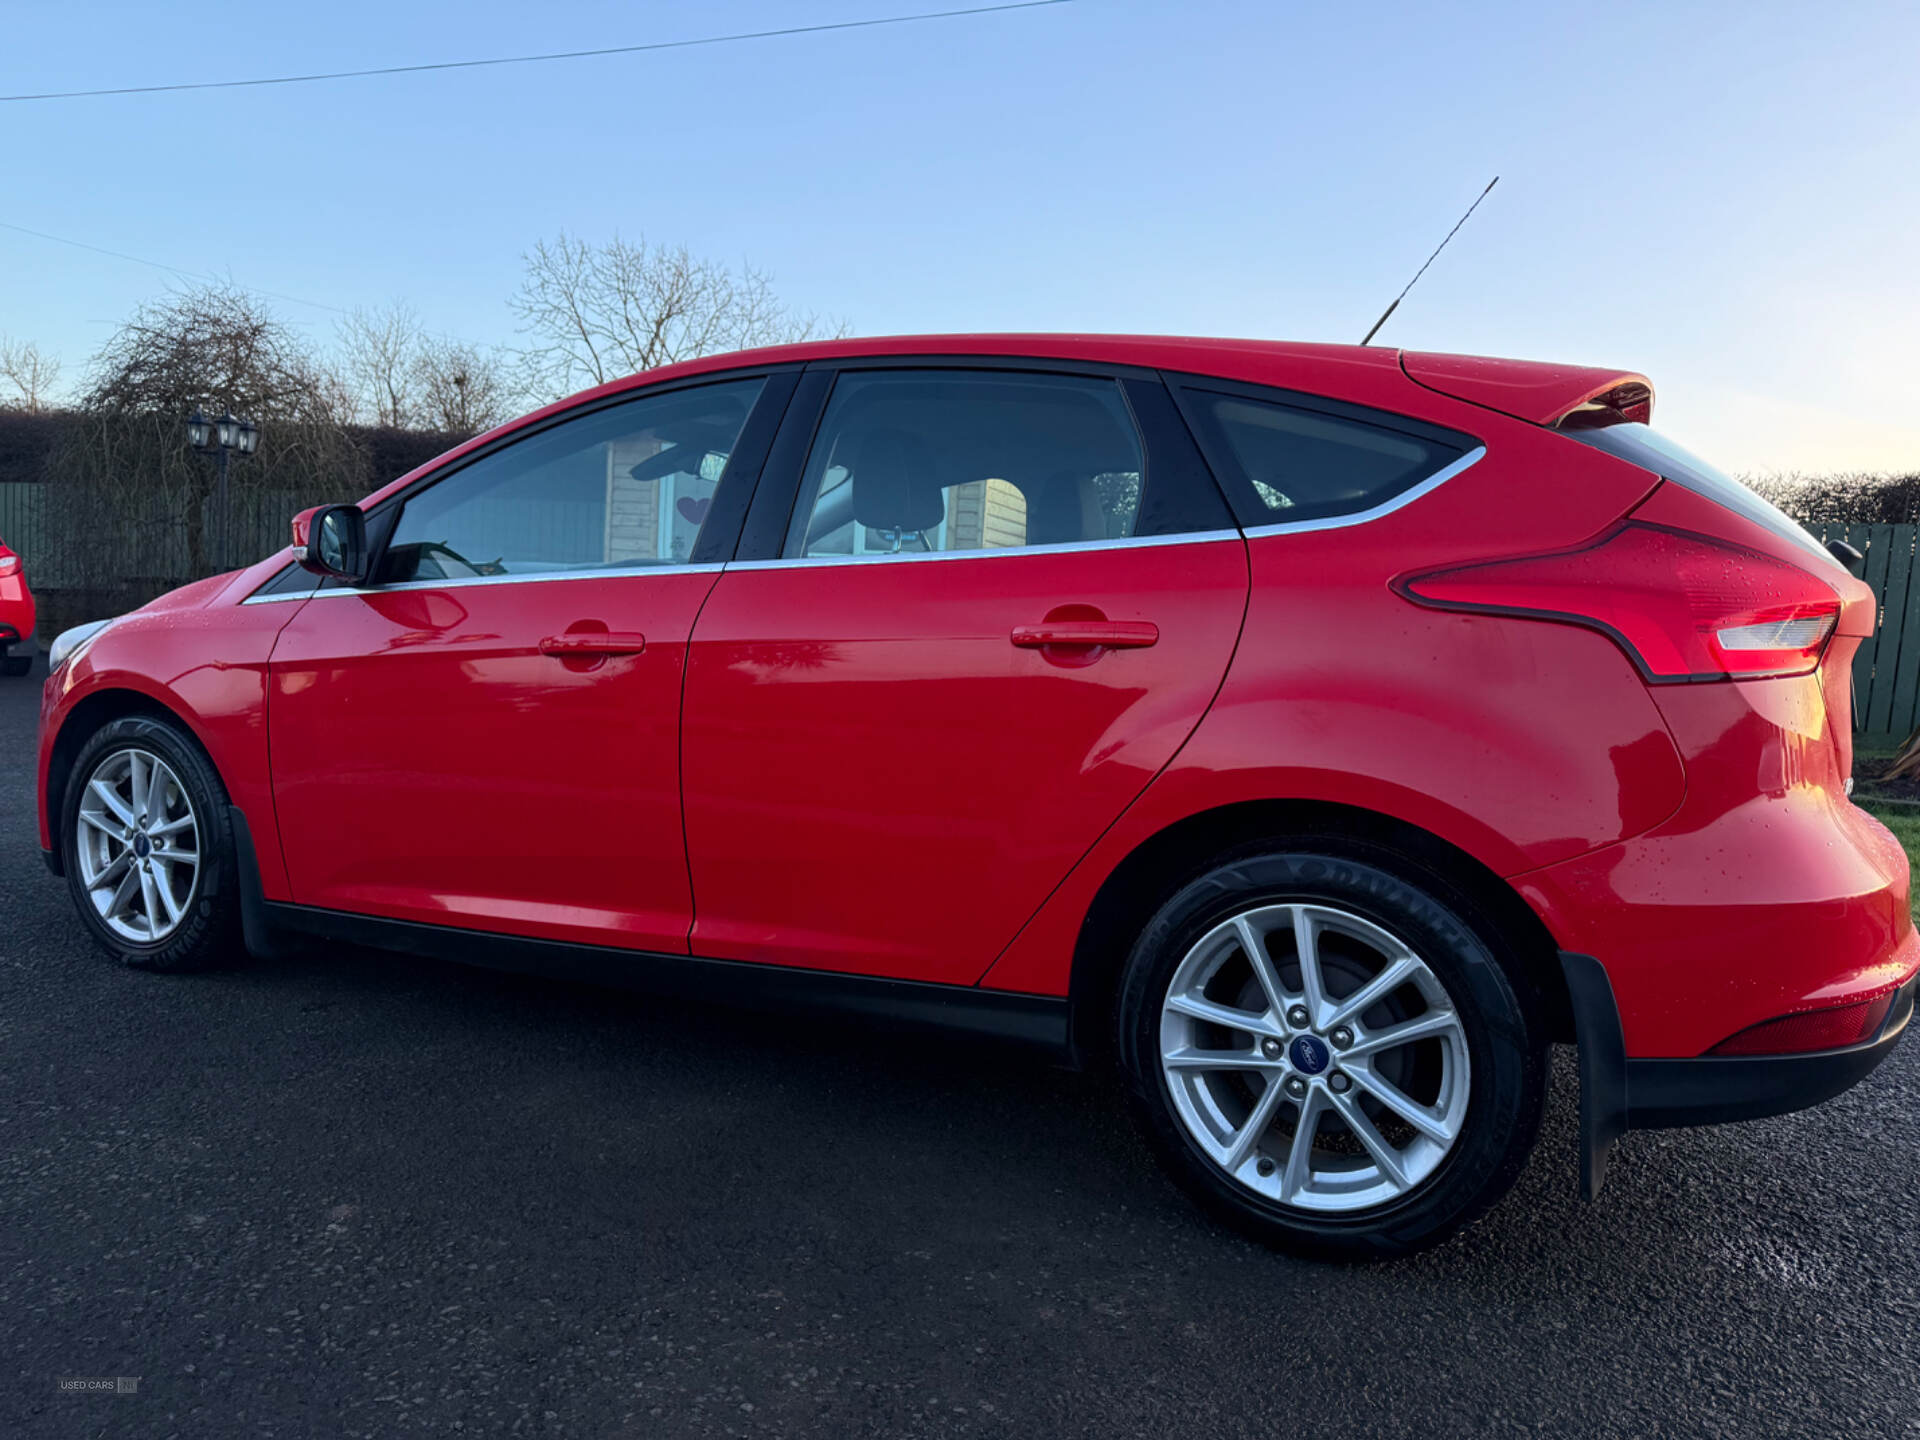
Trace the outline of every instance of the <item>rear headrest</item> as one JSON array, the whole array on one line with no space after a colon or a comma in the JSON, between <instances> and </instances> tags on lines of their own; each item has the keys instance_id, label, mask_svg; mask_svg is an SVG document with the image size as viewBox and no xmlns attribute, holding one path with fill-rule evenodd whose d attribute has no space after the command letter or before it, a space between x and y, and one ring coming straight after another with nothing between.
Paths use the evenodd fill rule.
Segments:
<instances>
[{"instance_id":1,"label":"rear headrest","mask_svg":"<svg viewBox=\"0 0 1920 1440\"><path fill-rule=\"evenodd\" d=\"M945 517L945 501L932 449L923 438L904 430L883 428L870 431L859 447L851 473L851 497L855 520L870 529L895 532L927 530L938 526Z\"/></svg>"},{"instance_id":2,"label":"rear headrest","mask_svg":"<svg viewBox=\"0 0 1920 1440\"><path fill-rule=\"evenodd\" d=\"M1054 472L1046 484L1022 490L1027 506L1027 544L1071 543L1106 538L1104 514L1094 477L1070 471Z\"/></svg>"}]
</instances>

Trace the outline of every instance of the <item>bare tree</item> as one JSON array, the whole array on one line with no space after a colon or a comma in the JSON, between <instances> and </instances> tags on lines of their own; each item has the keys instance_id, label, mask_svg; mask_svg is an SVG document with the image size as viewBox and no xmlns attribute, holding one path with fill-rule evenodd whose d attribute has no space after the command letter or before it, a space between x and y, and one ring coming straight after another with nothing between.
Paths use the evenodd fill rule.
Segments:
<instances>
[{"instance_id":1,"label":"bare tree","mask_svg":"<svg viewBox=\"0 0 1920 1440\"><path fill-rule=\"evenodd\" d=\"M257 420L340 424L337 392L310 349L259 298L230 285L211 285L172 293L166 299L143 306L114 334L93 361L91 385L81 403L88 408L125 414L158 413L181 417L196 405L229 409Z\"/></svg>"},{"instance_id":2,"label":"bare tree","mask_svg":"<svg viewBox=\"0 0 1920 1440\"><path fill-rule=\"evenodd\" d=\"M413 413L419 425L448 434L471 435L490 428L511 416L515 409L515 392L497 352L456 341L426 335L418 344L410 367L410 378L417 400Z\"/></svg>"},{"instance_id":3,"label":"bare tree","mask_svg":"<svg viewBox=\"0 0 1920 1440\"><path fill-rule=\"evenodd\" d=\"M0 335L0 381L4 381L11 393L0 397L0 407L22 410L30 414L44 413L50 406L52 394L63 365L58 359L42 351L32 341L17 341Z\"/></svg>"},{"instance_id":4,"label":"bare tree","mask_svg":"<svg viewBox=\"0 0 1920 1440\"><path fill-rule=\"evenodd\" d=\"M562 232L552 241L541 240L523 258L526 275L511 304L532 342L523 353L532 386L550 395L713 352L811 338L820 333L845 334L844 324L824 326L815 316L795 314L776 300L767 274L744 264L737 272L722 264L694 257L687 249L614 239L598 245Z\"/></svg>"},{"instance_id":5,"label":"bare tree","mask_svg":"<svg viewBox=\"0 0 1920 1440\"><path fill-rule=\"evenodd\" d=\"M158 590L207 573L213 561L240 557L210 555L207 532L214 469L186 448L183 420L196 406L213 415L227 409L262 425L259 456L231 470L232 504L243 534L267 537L280 529L294 505L353 498L365 489L366 458L348 431L339 384L300 338L255 297L229 285L183 290L140 308L96 356L80 422L54 460L63 512L56 527L77 547L96 547L72 557L70 566L90 584L121 581ZM278 508L279 516L257 526L244 517Z\"/></svg>"},{"instance_id":6,"label":"bare tree","mask_svg":"<svg viewBox=\"0 0 1920 1440\"><path fill-rule=\"evenodd\" d=\"M394 302L378 309L356 308L338 325L338 343L341 354L343 377L355 400L356 418L370 419L374 425L405 429L417 423L415 387L417 351L424 337L416 312L406 302Z\"/></svg>"}]
</instances>

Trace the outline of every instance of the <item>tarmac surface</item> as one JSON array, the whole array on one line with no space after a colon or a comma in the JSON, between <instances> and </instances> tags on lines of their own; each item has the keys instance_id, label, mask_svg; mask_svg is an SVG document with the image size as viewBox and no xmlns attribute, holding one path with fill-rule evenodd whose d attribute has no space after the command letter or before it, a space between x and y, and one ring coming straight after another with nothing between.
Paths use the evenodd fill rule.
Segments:
<instances>
[{"instance_id":1,"label":"tarmac surface","mask_svg":"<svg viewBox=\"0 0 1920 1440\"><path fill-rule=\"evenodd\" d=\"M1411 1261L1353 1268L1295 1262L1220 1230L1160 1176L1110 1085L986 1047L727 1012L359 950L336 950L178 979L119 970L93 949L38 854L32 803L38 677L0 690L0 1240L0 1436L869 1436L1920 1435L1920 1046L1910 1042L1860 1087L1815 1111L1747 1125L1627 1136L1599 1204L1577 1201L1571 1065L1560 1056L1542 1145L1515 1192L1468 1234ZM61 1390L62 1377L138 1377L135 1393Z\"/></svg>"}]
</instances>

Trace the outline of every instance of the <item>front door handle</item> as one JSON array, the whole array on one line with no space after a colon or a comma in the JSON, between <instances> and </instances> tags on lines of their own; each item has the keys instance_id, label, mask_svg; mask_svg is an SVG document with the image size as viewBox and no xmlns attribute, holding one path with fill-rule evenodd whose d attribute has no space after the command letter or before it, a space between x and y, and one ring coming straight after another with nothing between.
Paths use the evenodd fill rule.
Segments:
<instances>
[{"instance_id":1,"label":"front door handle","mask_svg":"<svg viewBox=\"0 0 1920 1440\"><path fill-rule=\"evenodd\" d=\"M546 637L539 641L540 652L545 655L563 658L591 656L629 655L643 653L645 646L645 635L632 632L582 631Z\"/></svg>"},{"instance_id":2,"label":"front door handle","mask_svg":"<svg viewBox=\"0 0 1920 1440\"><path fill-rule=\"evenodd\" d=\"M1095 647L1117 649L1152 647L1159 639L1158 626L1151 622L1143 622L1068 620L1013 627L1010 638L1015 647L1032 649L1056 646Z\"/></svg>"}]
</instances>

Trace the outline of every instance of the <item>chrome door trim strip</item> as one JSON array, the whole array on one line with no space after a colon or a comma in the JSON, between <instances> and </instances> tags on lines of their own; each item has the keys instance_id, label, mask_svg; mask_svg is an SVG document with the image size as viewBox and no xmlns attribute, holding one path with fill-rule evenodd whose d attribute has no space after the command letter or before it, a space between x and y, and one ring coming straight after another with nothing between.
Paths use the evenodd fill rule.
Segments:
<instances>
[{"instance_id":1,"label":"chrome door trim strip","mask_svg":"<svg viewBox=\"0 0 1920 1440\"><path fill-rule=\"evenodd\" d=\"M1022 556L1095 552L1124 549L1237 541L1242 538L1238 530L1218 530L1164 536L1128 537L1108 540L948 551L880 553L794 557L734 562L727 567L729 572L907 562L1007 559Z\"/></svg>"},{"instance_id":2,"label":"chrome door trim strip","mask_svg":"<svg viewBox=\"0 0 1920 1440\"><path fill-rule=\"evenodd\" d=\"M406 582L378 587L343 587L248 597L239 603L249 605L344 596L490 585L638 577L660 574L715 574L724 571L746 571L909 562L1003 559L1020 556L1091 552L1176 545L1219 543L1243 538L1240 530L1216 530L1164 536L1128 537L1107 540L954 551L885 553L796 557L693 565L651 566L577 572L558 572ZM1413 503L1479 462L1488 451L1480 445L1415 486L1379 505L1351 514L1294 522L1279 522L1245 529L1246 539L1346 528L1374 521Z\"/></svg>"},{"instance_id":3,"label":"chrome door trim strip","mask_svg":"<svg viewBox=\"0 0 1920 1440\"><path fill-rule=\"evenodd\" d=\"M1250 539L1273 535L1330 530L1367 523L1380 518L1416 501L1471 467L1487 454L1486 446L1482 445L1470 451L1417 485L1370 509L1349 514L1294 522L1280 522L1247 528L1245 534Z\"/></svg>"},{"instance_id":4,"label":"chrome door trim strip","mask_svg":"<svg viewBox=\"0 0 1920 1440\"><path fill-rule=\"evenodd\" d=\"M254 594L246 597L239 602L242 605L253 605L308 600L320 591L316 590L267 594Z\"/></svg>"},{"instance_id":5,"label":"chrome door trim strip","mask_svg":"<svg viewBox=\"0 0 1920 1440\"><path fill-rule=\"evenodd\" d=\"M368 595L542 582L563 583L599 579L627 579L669 575L716 574L727 568L724 563L715 562L695 565L653 565L619 568L493 576L464 577L441 580L419 580L378 586L320 589L304 592L249 596L239 603L247 605L343 596Z\"/></svg>"}]
</instances>

